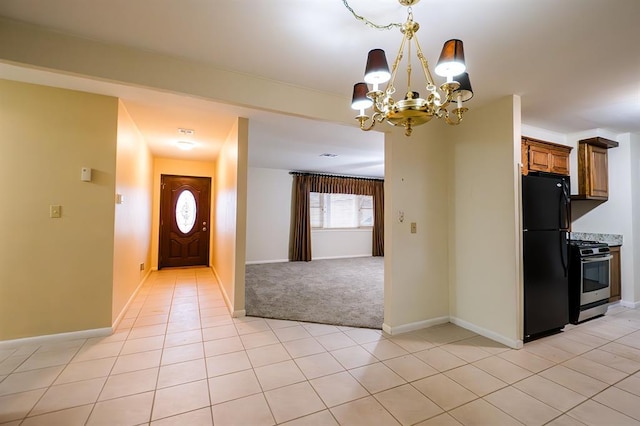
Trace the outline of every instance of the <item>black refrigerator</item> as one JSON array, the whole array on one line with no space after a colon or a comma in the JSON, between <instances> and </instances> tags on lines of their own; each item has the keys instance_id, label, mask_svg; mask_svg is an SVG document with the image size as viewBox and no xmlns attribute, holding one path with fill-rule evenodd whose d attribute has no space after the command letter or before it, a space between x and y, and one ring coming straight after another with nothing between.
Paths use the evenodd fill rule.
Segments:
<instances>
[{"instance_id":1,"label":"black refrigerator","mask_svg":"<svg viewBox=\"0 0 640 426\"><path fill-rule=\"evenodd\" d=\"M559 331L569 322L568 250L570 218L570 182L568 176L541 173L531 174L522 177L523 242L524 298L524 342Z\"/></svg>"}]
</instances>

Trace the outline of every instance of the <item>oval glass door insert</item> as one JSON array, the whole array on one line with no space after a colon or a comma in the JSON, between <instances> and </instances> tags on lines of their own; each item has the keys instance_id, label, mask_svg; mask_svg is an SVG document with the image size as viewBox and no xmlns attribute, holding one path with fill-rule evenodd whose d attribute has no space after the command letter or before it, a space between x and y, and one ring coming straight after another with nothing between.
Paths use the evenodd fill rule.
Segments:
<instances>
[{"instance_id":1,"label":"oval glass door insert","mask_svg":"<svg viewBox=\"0 0 640 426\"><path fill-rule=\"evenodd\" d=\"M177 225L180 231L185 234L189 232L193 229L196 219L196 203L194 195L191 191L185 189L180 194L177 199L175 215Z\"/></svg>"}]
</instances>

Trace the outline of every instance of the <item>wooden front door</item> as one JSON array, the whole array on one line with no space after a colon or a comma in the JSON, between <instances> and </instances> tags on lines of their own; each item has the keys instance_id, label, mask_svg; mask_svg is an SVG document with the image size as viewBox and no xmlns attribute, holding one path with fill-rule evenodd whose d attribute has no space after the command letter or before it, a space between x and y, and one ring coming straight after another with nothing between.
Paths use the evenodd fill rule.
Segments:
<instances>
[{"instance_id":1,"label":"wooden front door","mask_svg":"<svg viewBox=\"0 0 640 426\"><path fill-rule=\"evenodd\" d=\"M158 268L209 265L210 222L210 206L211 178L196 177L161 175L160 217L159 254Z\"/></svg>"}]
</instances>

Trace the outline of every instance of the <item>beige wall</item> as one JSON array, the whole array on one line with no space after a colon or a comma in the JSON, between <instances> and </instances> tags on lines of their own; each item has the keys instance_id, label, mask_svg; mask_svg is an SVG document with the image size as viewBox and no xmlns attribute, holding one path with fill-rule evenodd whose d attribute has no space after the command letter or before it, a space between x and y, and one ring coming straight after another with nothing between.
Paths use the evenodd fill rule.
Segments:
<instances>
[{"instance_id":1,"label":"beige wall","mask_svg":"<svg viewBox=\"0 0 640 426\"><path fill-rule=\"evenodd\" d=\"M518 96L509 96L469 112L462 124L449 132L451 148L448 179L451 183L450 198L450 252L449 260L451 280L450 314L453 320L480 333L512 346L518 346L522 336L521 319L522 315L520 259L519 185L520 173L517 165L520 160L520 104Z\"/></svg>"},{"instance_id":2,"label":"beige wall","mask_svg":"<svg viewBox=\"0 0 640 426\"><path fill-rule=\"evenodd\" d=\"M291 209L286 207L291 206L292 192L292 178L288 170L248 167L247 228L246 259L248 263L281 262L287 262L289 258L289 238L291 223Z\"/></svg>"},{"instance_id":3,"label":"beige wall","mask_svg":"<svg viewBox=\"0 0 640 426\"><path fill-rule=\"evenodd\" d=\"M232 315L237 316L244 315L246 239L247 173L248 145L248 119L238 118L238 122L234 126L223 146L216 162L216 175L214 195L215 205L213 260L212 264L214 272L220 284Z\"/></svg>"},{"instance_id":4,"label":"beige wall","mask_svg":"<svg viewBox=\"0 0 640 426\"><path fill-rule=\"evenodd\" d=\"M156 88L166 91L188 94L243 106L248 106L306 117L319 118L330 121L354 124L352 111L350 107L350 89L346 89L344 95L337 95L304 88L285 83L219 69L201 62L188 61L183 58L174 57L102 43L54 32L35 26L16 22L0 17L0 58L7 61L76 74L93 76L97 78Z\"/></svg>"},{"instance_id":5,"label":"beige wall","mask_svg":"<svg viewBox=\"0 0 640 426\"><path fill-rule=\"evenodd\" d=\"M161 175L176 175L202 177L208 177L212 178L212 194L215 183L215 163L207 161L192 161L163 158L154 158L153 163L153 195L152 214L151 237L151 268L158 269L159 231L160 199L160 191ZM213 258L213 233L211 233L210 250L210 263ZM214 205L212 200L210 223L213 223L214 213Z\"/></svg>"},{"instance_id":6,"label":"beige wall","mask_svg":"<svg viewBox=\"0 0 640 426\"><path fill-rule=\"evenodd\" d=\"M447 232L448 228L447 195L447 142L443 136L443 123L437 122L415 129L413 135L408 139L400 128L386 134L385 141L385 304L384 330L395 333L423 327L432 323L446 321L448 314ZM417 233L410 234L410 222L417 222ZM399 211L404 212L404 223L399 221Z\"/></svg>"},{"instance_id":7,"label":"beige wall","mask_svg":"<svg viewBox=\"0 0 640 426\"><path fill-rule=\"evenodd\" d=\"M112 311L114 201L118 102L115 98L22 83L0 80L0 179L3 184L3 205L0 214L0 340L107 327L111 327ZM82 166L93 168L93 181L81 182L80 175ZM49 218L49 205L62 205L62 218Z\"/></svg>"},{"instance_id":8,"label":"beige wall","mask_svg":"<svg viewBox=\"0 0 640 426\"><path fill-rule=\"evenodd\" d=\"M115 192L123 196L122 204L115 204L114 248L113 263L113 302L112 313L114 323L122 312L151 267L151 221L153 166L153 160L145 141L126 109L123 103L119 102L118 110L116 176ZM144 262L144 270L139 269Z\"/></svg>"}]
</instances>

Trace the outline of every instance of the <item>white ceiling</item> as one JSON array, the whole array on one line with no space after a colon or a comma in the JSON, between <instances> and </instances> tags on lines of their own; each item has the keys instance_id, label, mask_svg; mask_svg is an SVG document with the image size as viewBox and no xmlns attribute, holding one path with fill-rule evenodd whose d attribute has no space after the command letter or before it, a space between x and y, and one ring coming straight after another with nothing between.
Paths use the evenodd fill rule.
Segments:
<instances>
[{"instance_id":1,"label":"white ceiling","mask_svg":"<svg viewBox=\"0 0 640 426\"><path fill-rule=\"evenodd\" d=\"M503 95L521 95L523 123L563 133L599 128L619 133L640 133L640 57L637 46L640 36L640 0L423 0L412 8L415 20L422 26L417 36L428 59L435 63L443 42L451 37L464 40L466 61L475 95L468 105L471 111ZM399 46L400 32L373 30L355 19L339 0L1 0L0 15L74 35L204 62L226 69L341 95L347 108L353 83L361 80L368 49L379 47L386 49L389 61ZM178 156L172 144L178 137L176 127L194 128L199 146L192 152L215 156L217 143L237 114L250 118L250 165L375 176L383 175L381 135L361 132L356 128L231 107L201 100L4 65L0 67L0 77L42 83L119 96L158 156ZM349 0L354 11L379 24L405 21L407 11L394 0ZM318 157L325 152L340 154L334 158ZM212 115L223 121L211 120Z\"/></svg>"}]
</instances>

